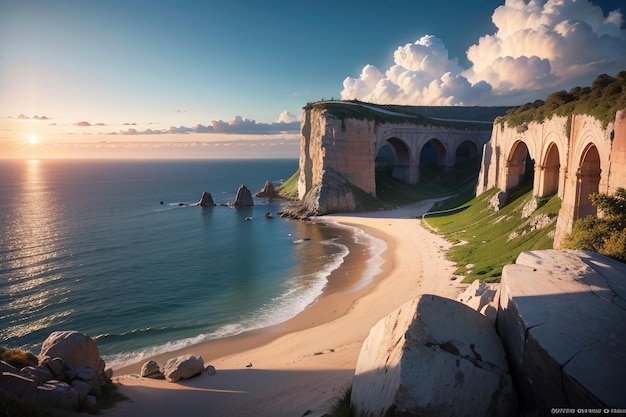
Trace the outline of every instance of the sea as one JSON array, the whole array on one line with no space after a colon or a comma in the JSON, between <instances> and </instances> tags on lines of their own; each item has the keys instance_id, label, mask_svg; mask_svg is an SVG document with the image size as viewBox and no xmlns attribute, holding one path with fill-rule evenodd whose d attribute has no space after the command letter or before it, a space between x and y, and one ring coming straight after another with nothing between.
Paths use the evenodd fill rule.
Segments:
<instances>
[{"instance_id":1,"label":"sea","mask_svg":"<svg viewBox=\"0 0 626 417\"><path fill-rule=\"evenodd\" d=\"M254 198L254 207L231 208L239 185L244 185L254 194L269 180L278 186L298 169L297 159L150 160L41 160L0 160L0 346L25 349L38 353L42 343L52 331L75 330L93 337L107 366L116 369L160 353L176 350L194 344L271 326L292 318L316 301L327 285L331 272L339 268L351 251L369 251L371 255L358 286L367 285L379 271L384 244L358 229L329 222L301 222L276 215L285 201ZM200 208L196 204L204 191L210 192L217 206Z\"/></svg>"}]
</instances>

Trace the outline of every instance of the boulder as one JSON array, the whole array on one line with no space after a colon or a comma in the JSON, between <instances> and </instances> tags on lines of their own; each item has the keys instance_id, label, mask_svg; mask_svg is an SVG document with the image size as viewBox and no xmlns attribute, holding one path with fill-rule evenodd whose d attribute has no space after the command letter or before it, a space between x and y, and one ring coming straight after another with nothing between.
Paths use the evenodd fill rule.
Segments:
<instances>
[{"instance_id":1,"label":"boulder","mask_svg":"<svg viewBox=\"0 0 626 417\"><path fill-rule=\"evenodd\" d=\"M507 352L524 407L531 413L546 413L553 408L600 408L623 407L626 396L625 376L626 368L626 265L594 252L563 250L539 250L520 253L515 264L504 266L501 282L497 326Z\"/></svg>"},{"instance_id":2,"label":"boulder","mask_svg":"<svg viewBox=\"0 0 626 417\"><path fill-rule=\"evenodd\" d=\"M165 377L158 364L153 360L149 360L143 364L141 370L140 375L143 377L155 379L164 379Z\"/></svg>"},{"instance_id":3,"label":"boulder","mask_svg":"<svg viewBox=\"0 0 626 417\"><path fill-rule=\"evenodd\" d=\"M202 207L212 207L216 205L210 193L205 191L202 195L198 205Z\"/></svg>"},{"instance_id":4,"label":"boulder","mask_svg":"<svg viewBox=\"0 0 626 417\"><path fill-rule=\"evenodd\" d=\"M266 198L278 198L279 196L278 192L275 189L273 183L268 180L267 180L264 185L262 189L258 192L256 194L257 197Z\"/></svg>"},{"instance_id":5,"label":"boulder","mask_svg":"<svg viewBox=\"0 0 626 417\"><path fill-rule=\"evenodd\" d=\"M167 381L172 382L176 382L182 379L186 379L202 373L204 369L204 362L201 356L188 355L185 355L170 359L166 363L164 369L164 374Z\"/></svg>"},{"instance_id":6,"label":"boulder","mask_svg":"<svg viewBox=\"0 0 626 417\"><path fill-rule=\"evenodd\" d=\"M77 410L80 404L80 394L67 383L56 380L51 380L40 386L38 386L33 401L38 404L45 405L50 407L59 408L67 410Z\"/></svg>"},{"instance_id":7,"label":"boulder","mask_svg":"<svg viewBox=\"0 0 626 417\"><path fill-rule=\"evenodd\" d=\"M62 359L58 357L54 358L46 357L41 362L41 364L47 366L56 378L60 380L64 378L65 366Z\"/></svg>"},{"instance_id":8,"label":"boulder","mask_svg":"<svg viewBox=\"0 0 626 417\"><path fill-rule=\"evenodd\" d=\"M39 385L40 385L50 380L55 378L53 374L47 366L43 365L38 367L29 366L22 368L18 373L23 376L33 380Z\"/></svg>"},{"instance_id":9,"label":"boulder","mask_svg":"<svg viewBox=\"0 0 626 417\"><path fill-rule=\"evenodd\" d=\"M233 205L235 207L249 207L254 205L253 201L252 196L248 188L244 185L240 185L237 191L235 199Z\"/></svg>"},{"instance_id":10,"label":"boulder","mask_svg":"<svg viewBox=\"0 0 626 417\"><path fill-rule=\"evenodd\" d=\"M475 280L460 294L457 297L457 301L465 304L471 308L479 312L488 304L493 301L498 288L498 284L492 284L477 280Z\"/></svg>"},{"instance_id":11,"label":"boulder","mask_svg":"<svg viewBox=\"0 0 626 417\"><path fill-rule=\"evenodd\" d=\"M60 358L65 365L65 370L68 374L66 378L73 379L77 377L89 383L99 392L99 387L103 386L107 381L104 371L105 364L99 354L98 347L91 337L75 331L58 331L50 334L47 339L43 342L39 357L45 361L45 358ZM92 371L90 373L84 368L88 368Z\"/></svg>"},{"instance_id":12,"label":"boulder","mask_svg":"<svg viewBox=\"0 0 626 417\"><path fill-rule=\"evenodd\" d=\"M18 374L6 371L0 374L0 395L8 398L17 399L28 399L33 398L37 389L37 384L34 380Z\"/></svg>"},{"instance_id":13,"label":"boulder","mask_svg":"<svg viewBox=\"0 0 626 417\"><path fill-rule=\"evenodd\" d=\"M517 411L517 401L504 350L492 324L480 313L456 301L433 295L423 295L407 303L376 324L371 330L363 345L358 360L352 387L351 402L358 415L381 416L436 415L477 416L492 416L515 415Z\"/></svg>"}]
</instances>

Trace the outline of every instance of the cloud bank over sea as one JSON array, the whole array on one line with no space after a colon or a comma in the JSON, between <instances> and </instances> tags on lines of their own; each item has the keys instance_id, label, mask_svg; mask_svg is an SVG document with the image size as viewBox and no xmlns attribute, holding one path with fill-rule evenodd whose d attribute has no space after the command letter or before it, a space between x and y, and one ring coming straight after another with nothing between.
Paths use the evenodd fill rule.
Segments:
<instances>
[{"instance_id":1,"label":"cloud bank over sea","mask_svg":"<svg viewBox=\"0 0 626 417\"><path fill-rule=\"evenodd\" d=\"M347 77L343 82L342 99L357 99L370 102L415 105L503 105L520 104L542 98L555 91L589 84L601 73L613 75L626 69L626 33L623 16L619 9L604 15L601 8L587 1L561 0L507 0L505 4L497 8L492 15L492 21L498 30L493 34L485 34L465 52L470 68L462 68L456 59L451 59L443 40L431 35L424 36L416 41L397 48L393 55L394 65L383 71L372 65L366 65L357 78Z\"/></svg>"}]
</instances>

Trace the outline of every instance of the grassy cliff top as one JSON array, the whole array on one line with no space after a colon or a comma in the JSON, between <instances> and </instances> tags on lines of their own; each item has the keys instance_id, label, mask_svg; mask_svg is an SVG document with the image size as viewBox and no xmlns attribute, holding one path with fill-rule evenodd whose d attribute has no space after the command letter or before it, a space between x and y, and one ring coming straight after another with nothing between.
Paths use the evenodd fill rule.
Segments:
<instances>
[{"instance_id":1,"label":"grassy cliff top","mask_svg":"<svg viewBox=\"0 0 626 417\"><path fill-rule=\"evenodd\" d=\"M584 114L592 116L602 122L604 129L615 120L615 115L618 110L626 108L626 71L622 71L614 78L606 74L599 75L589 87L576 87L567 92L563 90L550 94L545 101L538 100L533 103L528 103L508 111L506 115L498 121L506 121L510 127L519 127L524 126L533 121L541 122L554 115L561 116L569 116L573 114Z\"/></svg>"},{"instance_id":2,"label":"grassy cliff top","mask_svg":"<svg viewBox=\"0 0 626 417\"><path fill-rule=\"evenodd\" d=\"M418 106L384 105L363 102L355 100L347 101L323 101L306 104L305 109L324 110L341 120L349 119L366 120L372 120L378 123L404 123L445 127L457 129L478 130L490 130L496 118L505 114L511 107L456 106Z\"/></svg>"}]
</instances>

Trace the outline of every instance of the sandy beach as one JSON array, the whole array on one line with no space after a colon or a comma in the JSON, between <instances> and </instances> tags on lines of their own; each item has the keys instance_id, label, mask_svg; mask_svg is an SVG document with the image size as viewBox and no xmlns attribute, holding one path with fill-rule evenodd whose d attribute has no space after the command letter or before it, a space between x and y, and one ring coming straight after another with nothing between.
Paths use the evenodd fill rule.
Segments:
<instances>
[{"instance_id":1,"label":"sandy beach","mask_svg":"<svg viewBox=\"0 0 626 417\"><path fill-rule=\"evenodd\" d=\"M189 353L202 356L206 365L213 365L218 372L214 375L206 374L176 383L138 377L141 363L116 370L113 379L123 394L130 398L105 411L101 415L120 417L144 415L157 416L256 416L320 416L326 413L334 400L350 385L362 343L375 323L399 306L421 294L428 293L454 298L466 287L453 278L454 265L444 257L451 244L429 230L418 217L429 209L431 204L422 202L417 205L391 211L357 214L324 216L323 221L333 221L361 228L369 234L385 241L387 245L382 270L369 285L355 290L354 284L365 265L366 255L349 257L335 273L342 275L342 280L331 276L328 287L318 301L294 318L278 326L233 337L205 343L153 358L162 366L168 358Z\"/></svg>"}]
</instances>

